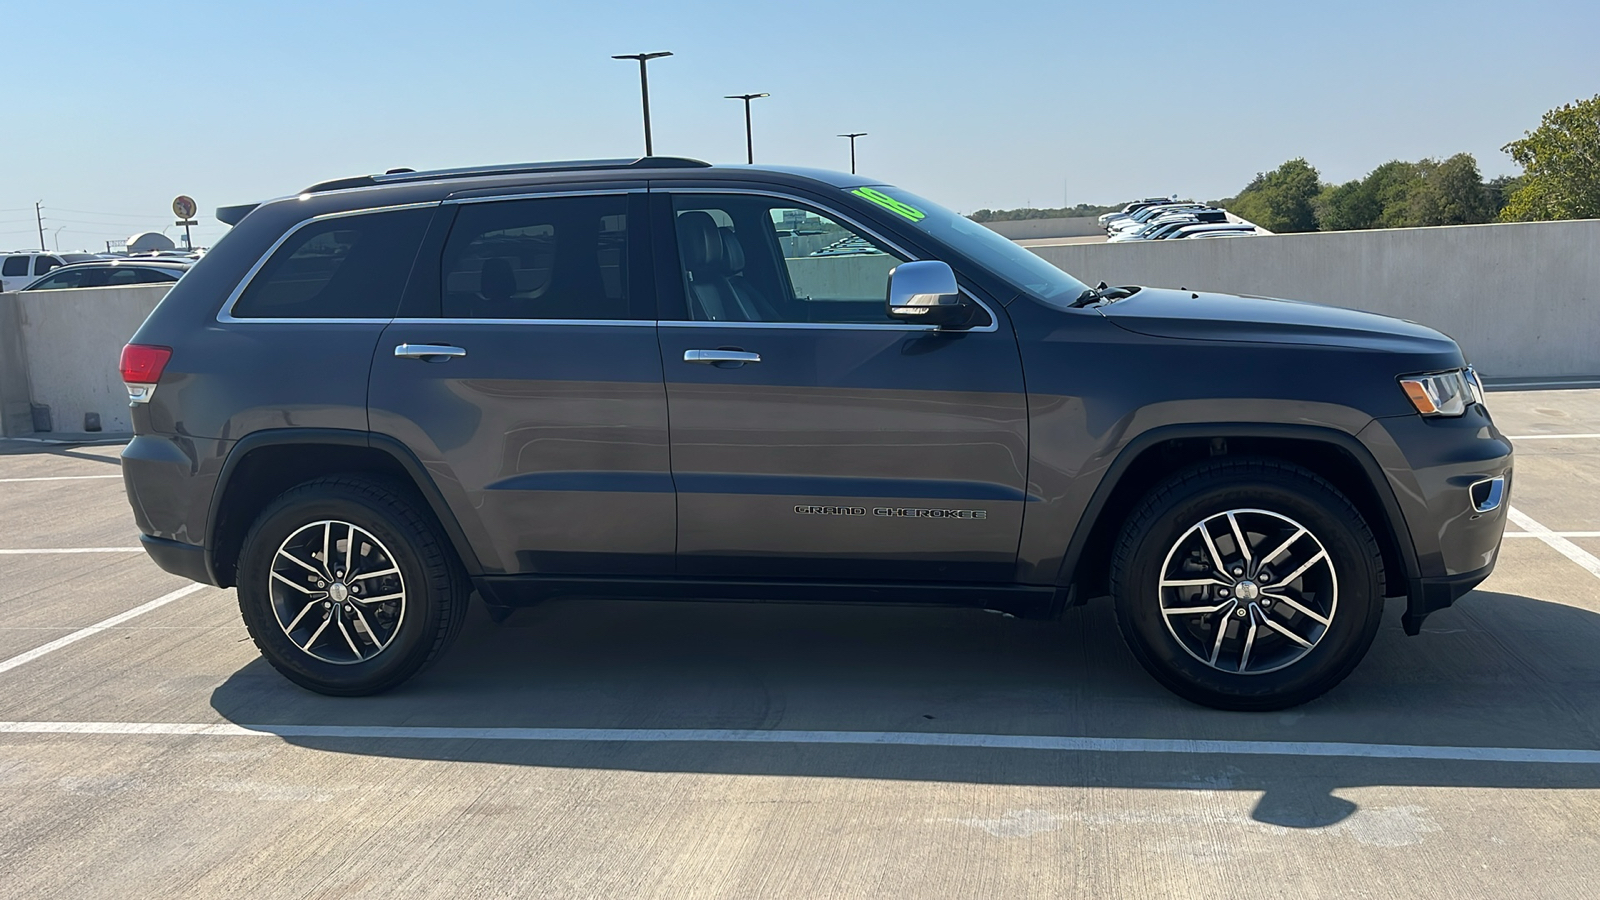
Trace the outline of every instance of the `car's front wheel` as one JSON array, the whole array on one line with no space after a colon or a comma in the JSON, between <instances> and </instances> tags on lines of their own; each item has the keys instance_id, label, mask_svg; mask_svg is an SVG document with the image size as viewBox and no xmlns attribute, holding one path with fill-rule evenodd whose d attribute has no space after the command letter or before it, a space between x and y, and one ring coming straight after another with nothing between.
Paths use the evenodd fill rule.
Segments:
<instances>
[{"instance_id":1,"label":"car's front wheel","mask_svg":"<svg viewBox=\"0 0 1600 900\"><path fill-rule=\"evenodd\" d=\"M284 493L261 513L244 542L239 563L237 592L243 620L260 652L280 673L299 685L324 694L349 696L377 693L399 685L440 655L453 639L464 619L470 585L436 524L400 489L354 477L330 477L302 484Z\"/></svg>"},{"instance_id":2,"label":"car's front wheel","mask_svg":"<svg viewBox=\"0 0 1600 900\"><path fill-rule=\"evenodd\" d=\"M1367 653L1381 618L1384 591L1382 557L1372 532L1355 507L1329 482L1302 468L1266 459L1205 463L1178 474L1150 492L1125 525L1111 567L1119 628L1136 659L1163 685L1191 701L1223 709L1264 710L1293 706L1321 695L1345 678Z\"/></svg>"}]
</instances>

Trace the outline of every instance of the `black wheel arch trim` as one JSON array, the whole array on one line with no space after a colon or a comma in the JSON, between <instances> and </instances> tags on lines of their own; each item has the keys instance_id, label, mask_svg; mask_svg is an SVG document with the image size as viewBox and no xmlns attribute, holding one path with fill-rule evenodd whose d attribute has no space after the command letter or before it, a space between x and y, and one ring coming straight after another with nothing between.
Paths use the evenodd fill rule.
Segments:
<instances>
[{"instance_id":1,"label":"black wheel arch trim","mask_svg":"<svg viewBox=\"0 0 1600 900\"><path fill-rule=\"evenodd\" d=\"M1429 604L1424 595L1423 581L1409 525L1387 478L1368 448L1352 434L1323 426L1265 423L1191 423L1159 426L1139 434L1123 446L1100 480L1068 544L1055 584L1064 588L1073 582L1076 569L1090 537L1102 516L1111 495L1134 460L1153 446L1168 440L1204 438L1285 438L1325 443L1346 451L1361 467L1381 504L1400 556L1409 593L1406 632L1413 634L1425 615L1443 606Z\"/></svg>"},{"instance_id":2,"label":"black wheel arch trim","mask_svg":"<svg viewBox=\"0 0 1600 900\"><path fill-rule=\"evenodd\" d=\"M397 439L376 433L343 429L307 428L257 430L241 438L234 444L223 463L211 498L207 521L205 560L209 583L220 584L215 556L217 527L221 512L220 502L239 463L253 451L268 446L351 446L378 450L393 458L405 472L440 524L469 576L480 576L483 570L476 553L442 494L414 453Z\"/></svg>"}]
</instances>

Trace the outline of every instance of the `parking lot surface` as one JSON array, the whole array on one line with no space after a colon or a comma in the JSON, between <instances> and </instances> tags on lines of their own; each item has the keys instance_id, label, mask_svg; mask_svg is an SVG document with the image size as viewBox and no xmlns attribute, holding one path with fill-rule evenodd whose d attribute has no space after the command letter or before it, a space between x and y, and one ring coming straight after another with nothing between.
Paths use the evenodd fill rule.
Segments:
<instances>
[{"instance_id":1,"label":"parking lot surface","mask_svg":"<svg viewBox=\"0 0 1600 900\"><path fill-rule=\"evenodd\" d=\"M1103 599L1050 624L974 612L786 605L553 602L495 626L479 609L442 663L387 696L333 700L297 689L260 661L239 620L232 591L196 587L160 571L141 554L118 474L118 446L4 445L0 464L0 895L8 897L1014 897L1593 897L1600 882L1600 505L1600 390L1491 393L1490 408L1517 446L1513 521L1494 577L1407 639L1394 605L1366 663L1327 697L1281 714L1222 713L1189 705L1156 686L1127 656Z\"/></svg>"}]
</instances>

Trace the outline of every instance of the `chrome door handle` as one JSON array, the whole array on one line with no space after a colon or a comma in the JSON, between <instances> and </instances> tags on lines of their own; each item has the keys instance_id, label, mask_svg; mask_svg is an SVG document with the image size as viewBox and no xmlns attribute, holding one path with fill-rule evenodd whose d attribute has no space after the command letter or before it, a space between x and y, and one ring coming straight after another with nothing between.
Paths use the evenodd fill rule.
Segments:
<instances>
[{"instance_id":1,"label":"chrome door handle","mask_svg":"<svg viewBox=\"0 0 1600 900\"><path fill-rule=\"evenodd\" d=\"M400 344L395 347L394 354L397 358L429 359L439 357L445 358L464 357L468 354L464 348L439 344Z\"/></svg>"},{"instance_id":2,"label":"chrome door handle","mask_svg":"<svg viewBox=\"0 0 1600 900\"><path fill-rule=\"evenodd\" d=\"M758 363L762 361L759 353L731 350L712 350L694 349L684 351L684 362L706 364L729 363Z\"/></svg>"}]
</instances>

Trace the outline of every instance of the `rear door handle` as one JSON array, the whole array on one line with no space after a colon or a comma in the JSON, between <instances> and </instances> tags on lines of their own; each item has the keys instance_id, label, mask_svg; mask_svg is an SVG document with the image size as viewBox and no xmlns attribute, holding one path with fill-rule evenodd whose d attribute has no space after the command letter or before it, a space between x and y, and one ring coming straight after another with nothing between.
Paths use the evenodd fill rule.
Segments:
<instances>
[{"instance_id":1,"label":"rear door handle","mask_svg":"<svg viewBox=\"0 0 1600 900\"><path fill-rule=\"evenodd\" d=\"M407 343L395 346L394 355L398 358L422 359L433 361L445 361L449 358L464 357L468 354L464 348L440 344L411 344Z\"/></svg>"},{"instance_id":2,"label":"rear door handle","mask_svg":"<svg viewBox=\"0 0 1600 900\"><path fill-rule=\"evenodd\" d=\"M761 358L758 353L734 350L716 350L692 349L685 351L683 358L685 362L707 364L731 363L740 364L761 362Z\"/></svg>"}]
</instances>

